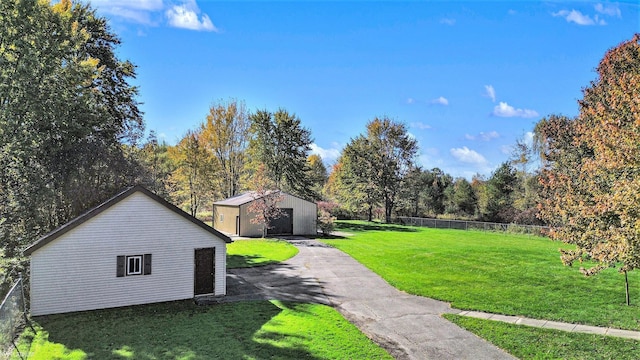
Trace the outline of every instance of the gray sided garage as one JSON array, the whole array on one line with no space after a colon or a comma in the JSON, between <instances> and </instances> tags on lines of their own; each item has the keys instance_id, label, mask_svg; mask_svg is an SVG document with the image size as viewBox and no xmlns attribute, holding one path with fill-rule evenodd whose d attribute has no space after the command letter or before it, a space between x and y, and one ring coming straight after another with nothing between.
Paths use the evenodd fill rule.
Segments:
<instances>
[{"instance_id":1,"label":"gray sided garage","mask_svg":"<svg viewBox=\"0 0 640 360\"><path fill-rule=\"evenodd\" d=\"M262 229L260 225L251 223L251 219L256 215L248 211L250 204L257 199L255 192L249 192L220 201L214 203L213 210L213 225L215 229L224 233L247 237L258 237L262 236ZM268 234L273 235L315 235L317 231L317 207L316 203L308 201L293 195L282 192L283 198L277 205L282 211L286 215L272 221Z\"/></svg>"}]
</instances>

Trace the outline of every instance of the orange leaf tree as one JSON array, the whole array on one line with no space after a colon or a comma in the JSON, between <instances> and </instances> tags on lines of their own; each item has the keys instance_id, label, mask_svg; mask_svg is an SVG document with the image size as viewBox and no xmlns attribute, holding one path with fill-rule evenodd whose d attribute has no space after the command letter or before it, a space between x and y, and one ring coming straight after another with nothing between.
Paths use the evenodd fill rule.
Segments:
<instances>
[{"instance_id":1,"label":"orange leaf tree","mask_svg":"<svg viewBox=\"0 0 640 360\"><path fill-rule=\"evenodd\" d=\"M597 68L598 77L585 89L578 117L574 120L555 116L541 120L536 129L544 163L541 179L545 199L540 203L542 217L553 226L552 237L577 245L576 250L562 250L562 261L569 266L577 261L588 265L580 268L585 275L593 275L607 268L616 267L625 275L626 303L630 302L629 297L627 273L640 266L640 164L640 35L636 34L631 40L624 42L607 52Z\"/></svg>"}]
</instances>

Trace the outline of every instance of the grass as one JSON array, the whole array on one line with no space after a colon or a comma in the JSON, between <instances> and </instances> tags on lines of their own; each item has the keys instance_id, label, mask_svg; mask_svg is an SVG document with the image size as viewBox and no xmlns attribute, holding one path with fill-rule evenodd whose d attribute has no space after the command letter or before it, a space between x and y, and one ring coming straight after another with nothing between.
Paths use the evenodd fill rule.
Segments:
<instances>
[{"instance_id":1,"label":"grass","mask_svg":"<svg viewBox=\"0 0 640 360\"><path fill-rule=\"evenodd\" d=\"M380 275L395 287L410 293L450 302L456 308L530 317L535 318L635 330L640 330L640 274L633 272L629 274L631 289L632 306L625 306L624 277L611 268L594 277L585 277L576 268L566 267L560 262L558 249L567 245L544 238L530 236L474 231L432 229L361 222L339 222L339 229L355 235L345 240L326 240L325 242L344 251Z\"/></svg>"},{"instance_id":2,"label":"grass","mask_svg":"<svg viewBox=\"0 0 640 360\"><path fill-rule=\"evenodd\" d=\"M392 359L387 353L370 340L332 308L322 305L266 301L222 304L211 306L198 306L189 301L176 302L49 316L36 319L36 335L28 328L19 339L19 349L23 355L29 353L30 360L77 359L250 359L330 359L345 358ZM14 351L13 359L20 359Z\"/></svg>"},{"instance_id":3,"label":"grass","mask_svg":"<svg viewBox=\"0 0 640 360\"><path fill-rule=\"evenodd\" d=\"M454 315L446 314L447 319L489 341L520 359L587 359L591 360L604 359L637 359L640 351L640 342L634 340L587 334L571 333L550 329L542 329Z\"/></svg>"},{"instance_id":4,"label":"grass","mask_svg":"<svg viewBox=\"0 0 640 360\"><path fill-rule=\"evenodd\" d=\"M267 265L277 263L288 259L296 255L298 252L297 248L285 241L277 240L268 240L264 239L256 240L235 240L233 243L227 244L227 268L242 268Z\"/></svg>"}]
</instances>

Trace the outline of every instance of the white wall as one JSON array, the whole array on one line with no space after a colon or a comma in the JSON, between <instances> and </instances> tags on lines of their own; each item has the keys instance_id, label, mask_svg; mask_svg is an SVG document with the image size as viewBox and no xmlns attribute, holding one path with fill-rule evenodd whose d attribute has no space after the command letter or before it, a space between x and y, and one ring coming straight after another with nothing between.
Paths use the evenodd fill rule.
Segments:
<instances>
[{"instance_id":1,"label":"white wall","mask_svg":"<svg viewBox=\"0 0 640 360\"><path fill-rule=\"evenodd\" d=\"M196 248L216 247L215 295L224 295L226 291L226 243L140 192L136 192L98 215L32 253L31 258L31 312L32 316L57 313L194 298L194 252ZM147 275L116 277L117 255L135 255L152 254L152 273Z\"/></svg>"}]
</instances>

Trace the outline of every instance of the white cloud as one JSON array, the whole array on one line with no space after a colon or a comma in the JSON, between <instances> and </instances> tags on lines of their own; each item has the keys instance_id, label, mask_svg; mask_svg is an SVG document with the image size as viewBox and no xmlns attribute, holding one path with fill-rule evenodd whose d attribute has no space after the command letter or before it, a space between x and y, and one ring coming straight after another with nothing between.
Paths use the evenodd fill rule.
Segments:
<instances>
[{"instance_id":1,"label":"white cloud","mask_svg":"<svg viewBox=\"0 0 640 360\"><path fill-rule=\"evenodd\" d=\"M470 149L465 146L461 148L454 148L450 149L450 152L453 157L462 162L466 163L479 165L483 165L487 164L487 160L480 154L475 151Z\"/></svg>"},{"instance_id":2,"label":"white cloud","mask_svg":"<svg viewBox=\"0 0 640 360\"><path fill-rule=\"evenodd\" d=\"M604 5L601 3L599 3L594 6L595 10L599 13L610 16L620 18L621 16L621 11L617 4L613 4L609 3Z\"/></svg>"},{"instance_id":3,"label":"white cloud","mask_svg":"<svg viewBox=\"0 0 640 360\"><path fill-rule=\"evenodd\" d=\"M447 106L449 103L448 99L442 96L439 97L430 101L431 104L435 104Z\"/></svg>"},{"instance_id":4,"label":"white cloud","mask_svg":"<svg viewBox=\"0 0 640 360\"><path fill-rule=\"evenodd\" d=\"M595 15L593 19L589 15L583 14L579 11L573 9L570 11L566 10L562 10L552 14L552 16L557 17L563 17L568 22L572 22L577 24L586 26L591 25L606 25L606 21L600 19L598 15Z\"/></svg>"},{"instance_id":5,"label":"white cloud","mask_svg":"<svg viewBox=\"0 0 640 360\"><path fill-rule=\"evenodd\" d=\"M128 21L141 24L154 26L160 24L163 12L169 26L193 30L219 32L207 14L202 14L195 0L183 0L178 3L166 3L162 0L91 0L91 4L101 12Z\"/></svg>"},{"instance_id":6,"label":"white cloud","mask_svg":"<svg viewBox=\"0 0 640 360\"><path fill-rule=\"evenodd\" d=\"M431 129L431 126L427 124L421 123L423 122L414 122L409 125L413 128L421 129L422 130Z\"/></svg>"},{"instance_id":7,"label":"white cloud","mask_svg":"<svg viewBox=\"0 0 640 360\"><path fill-rule=\"evenodd\" d=\"M487 133L481 132L477 135L475 135L465 134L465 138L468 140L475 140L490 141L492 140L500 137L500 134L496 131L491 131Z\"/></svg>"},{"instance_id":8,"label":"white cloud","mask_svg":"<svg viewBox=\"0 0 640 360\"><path fill-rule=\"evenodd\" d=\"M440 23L443 24L451 26L455 25L456 21L455 19L449 18L444 18L440 20Z\"/></svg>"},{"instance_id":9,"label":"white cloud","mask_svg":"<svg viewBox=\"0 0 640 360\"><path fill-rule=\"evenodd\" d=\"M162 0L140 0L136 1L126 0L92 0L91 4L101 12L113 16L132 22L147 25L154 25L154 21L152 19L152 14L163 9L164 5Z\"/></svg>"},{"instance_id":10,"label":"white cloud","mask_svg":"<svg viewBox=\"0 0 640 360\"><path fill-rule=\"evenodd\" d=\"M316 154L320 156L325 164L332 164L337 160L340 155L340 150L334 148L328 149L324 149L314 143L310 144L312 154ZM332 145L337 146L337 143Z\"/></svg>"},{"instance_id":11,"label":"white cloud","mask_svg":"<svg viewBox=\"0 0 640 360\"><path fill-rule=\"evenodd\" d=\"M517 109L509 105L505 102L501 102L495 106L492 114L496 116L503 117L513 117L532 118L540 115L534 110L528 109Z\"/></svg>"},{"instance_id":12,"label":"white cloud","mask_svg":"<svg viewBox=\"0 0 640 360\"><path fill-rule=\"evenodd\" d=\"M414 104L416 102L415 99L411 98L408 98L406 101L407 104Z\"/></svg>"},{"instance_id":13,"label":"white cloud","mask_svg":"<svg viewBox=\"0 0 640 360\"><path fill-rule=\"evenodd\" d=\"M485 85L485 96L486 96L492 99L492 103L496 101L496 95L495 90L492 85Z\"/></svg>"},{"instance_id":14,"label":"white cloud","mask_svg":"<svg viewBox=\"0 0 640 360\"><path fill-rule=\"evenodd\" d=\"M165 12L165 14L170 25L174 27L202 31L212 31L217 32L218 30L214 25L207 14L203 14L199 19L200 10L194 0L189 0L180 5L174 5Z\"/></svg>"}]
</instances>

